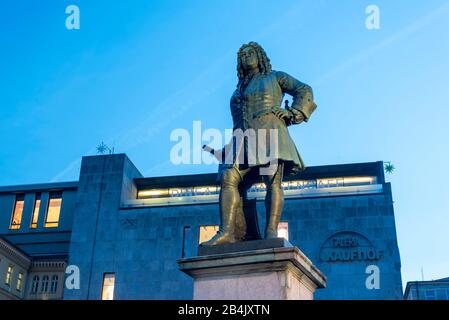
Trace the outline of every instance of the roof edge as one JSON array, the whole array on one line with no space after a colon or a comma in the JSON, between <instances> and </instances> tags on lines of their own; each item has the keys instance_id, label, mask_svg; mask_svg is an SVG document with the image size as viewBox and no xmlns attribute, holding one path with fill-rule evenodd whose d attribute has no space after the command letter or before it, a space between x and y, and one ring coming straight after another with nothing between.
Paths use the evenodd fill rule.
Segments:
<instances>
[{"instance_id":1,"label":"roof edge","mask_svg":"<svg viewBox=\"0 0 449 320\"><path fill-rule=\"evenodd\" d=\"M48 191L57 190L78 189L78 181L70 181L68 182L60 182L40 183L32 184L16 185L4 186L0 186L0 193L6 193L26 191Z\"/></svg>"}]
</instances>

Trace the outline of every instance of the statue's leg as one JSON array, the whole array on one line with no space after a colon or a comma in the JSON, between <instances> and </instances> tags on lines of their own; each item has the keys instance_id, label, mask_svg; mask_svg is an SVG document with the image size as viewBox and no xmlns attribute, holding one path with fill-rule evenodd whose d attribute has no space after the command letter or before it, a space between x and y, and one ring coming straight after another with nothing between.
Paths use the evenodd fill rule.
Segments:
<instances>
[{"instance_id":1,"label":"statue's leg","mask_svg":"<svg viewBox=\"0 0 449 320\"><path fill-rule=\"evenodd\" d=\"M284 202L284 194L281 186L283 173L283 164L279 162L276 172L272 175L264 175L263 178L266 185L266 189L267 191L265 200L266 216L266 226L265 237L266 239L277 238L277 231L281 216Z\"/></svg>"},{"instance_id":2,"label":"statue's leg","mask_svg":"<svg viewBox=\"0 0 449 320\"><path fill-rule=\"evenodd\" d=\"M235 235L236 241L240 241L244 239L246 235L247 230L246 219L245 221L244 210L244 197L240 195L239 203L236 210L235 225Z\"/></svg>"},{"instance_id":3,"label":"statue's leg","mask_svg":"<svg viewBox=\"0 0 449 320\"><path fill-rule=\"evenodd\" d=\"M233 243L237 241L235 231L236 219L236 215L240 202L240 196L238 188L239 184L243 179L236 168L230 168L224 170L221 177L221 187L219 201L221 224L218 233L210 240L202 244L203 245L208 246L229 243Z\"/></svg>"},{"instance_id":4,"label":"statue's leg","mask_svg":"<svg viewBox=\"0 0 449 320\"><path fill-rule=\"evenodd\" d=\"M238 187L239 191L240 199L236 214L236 224L235 229L236 239L239 241L244 239L247 233L247 227L244 208L245 202L247 199L247 192L249 188L250 188L252 184L252 180L247 178L247 174L252 169L248 168L240 171L241 177L245 177L241 182Z\"/></svg>"}]
</instances>

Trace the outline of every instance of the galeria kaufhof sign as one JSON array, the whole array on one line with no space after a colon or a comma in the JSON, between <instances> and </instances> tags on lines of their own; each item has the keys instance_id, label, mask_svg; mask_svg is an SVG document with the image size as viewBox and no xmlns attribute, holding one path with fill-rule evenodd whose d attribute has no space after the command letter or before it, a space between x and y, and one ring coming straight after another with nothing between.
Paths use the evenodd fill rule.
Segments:
<instances>
[{"instance_id":1,"label":"galeria kaufhof sign","mask_svg":"<svg viewBox=\"0 0 449 320\"><path fill-rule=\"evenodd\" d=\"M383 255L383 251L375 247L369 239L359 233L351 231L342 231L344 232L339 232L332 235L325 241L321 247L319 257L320 261L329 262L342 262L365 261L373 261L381 259Z\"/></svg>"}]
</instances>

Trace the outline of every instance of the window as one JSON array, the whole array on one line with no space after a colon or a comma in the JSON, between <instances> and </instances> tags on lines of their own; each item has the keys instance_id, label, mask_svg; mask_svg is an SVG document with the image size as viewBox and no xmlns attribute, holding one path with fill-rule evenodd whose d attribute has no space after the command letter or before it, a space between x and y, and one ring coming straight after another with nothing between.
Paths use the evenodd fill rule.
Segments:
<instances>
[{"instance_id":1,"label":"window","mask_svg":"<svg viewBox=\"0 0 449 320\"><path fill-rule=\"evenodd\" d=\"M5 284L8 286L10 286L13 272L13 266L9 265L11 266L8 266L7 272L5 278Z\"/></svg>"},{"instance_id":2,"label":"window","mask_svg":"<svg viewBox=\"0 0 449 320\"><path fill-rule=\"evenodd\" d=\"M62 193L60 192L52 192L49 197L47 213L45 224L45 227L48 228L54 227L58 227L62 200Z\"/></svg>"},{"instance_id":3,"label":"window","mask_svg":"<svg viewBox=\"0 0 449 320\"><path fill-rule=\"evenodd\" d=\"M16 285L16 289L17 291L21 291L22 290L23 282L23 273L20 272L18 275L17 283Z\"/></svg>"},{"instance_id":4,"label":"window","mask_svg":"<svg viewBox=\"0 0 449 320\"><path fill-rule=\"evenodd\" d=\"M44 293L48 291L49 280L49 276L48 275L44 275L42 279L41 292Z\"/></svg>"},{"instance_id":5,"label":"window","mask_svg":"<svg viewBox=\"0 0 449 320\"><path fill-rule=\"evenodd\" d=\"M200 226L199 235L199 244L208 241L213 237L215 236L219 229L219 226L217 225L212 225L208 226Z\"/></svg>"},{"instance_id":6,"label":"window","mask_svg":"<svg viewBox=\"0 0 449 320\"><path fill-rule=\"evenodd\" d=\"M105 273L103 279L102 295L101 298L103 300L113 300L114 298L115 275L114 273L113 273Z\"/></svg>"},{"instance_id":7,"label":"window","mask_svg":"<svg viewBox=\"0 0 449 320\"><path fill-rule=\"evenodd\" d=\"M32 217L30 228L37 228L38 219L40 206L41 204L41 194L39 193L37 193L35 199L34 207Z\"/></svg>"},{"instance_id":8,"label":"window","mask_svg":"<svg viewBox=\"0 0 449 320\"><path fill-rule=\"evenodd\" d=\"M35 275L33 278L32 282L31 291L32 294L36 294L38 292L39 284L39 280L40 280L38 275Z\"/></svg>"},{"instance_id":9,"label":"window","mask_svg":"<svg viewBox=\"0 0 449 320\"><path fill-rule=\"evenodd\" d=\"M435 290L431 289L427 289L425 292L426 300L434 300L436 299L435 294Z\"/></svg>"},{"instance_id":10,"label":"window","mask_svg":"<svg viewBox=\"0 0 449 320\"><path fill-rule=\"evenodd\" d=\"M279 238L283 238L287 240L288 240L288 222L279 222L278 227L278 236Z\"/></svg>"},{"instance_id":11,"label":"window","mask_svg":"<svg viewBox=\"0 0 449 320\"><path fill-rule=\"evenodd\" d=\"M446 294L446 290L442 289L436 289L436 299L439 300L445 300L447 299Z\"/></svg>"},{"instance_id":12,"label":"window","mask_svg":"<svg viewBox=\"0 0 449 320\"><path fill-rule=\"evenodd\" d=\"M21 222L24 204L24 194L20 194L16 195L15 203L12 216L10 225L10 229L20 229Z\"/></svg>"},{"instance_id":13,"label":"window","mask_svg":"<svg viewBox=\"0 0 449 320\"><path fill-rule=\"evenodd\" d=\"M58 277L57 275L53 275L52 277L50 289L50 293L56 293L57 289L58 281Z\"/></svg>"}]
</instances>

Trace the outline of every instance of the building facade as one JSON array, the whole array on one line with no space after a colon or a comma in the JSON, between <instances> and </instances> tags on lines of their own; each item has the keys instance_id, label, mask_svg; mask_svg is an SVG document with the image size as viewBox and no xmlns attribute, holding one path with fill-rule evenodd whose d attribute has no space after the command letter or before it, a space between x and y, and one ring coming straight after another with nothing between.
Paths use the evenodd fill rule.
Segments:
<instances>
[{"instance_id":1,"label":"building facade","mask_svg":"<svg viewBox=\"0 0 449 320\"><path fill-rule=\"evenodd\" d=\"M441 279L428 281L413 281L407 283L404 295L404 300L449 300L449 277Z\"/></svg>"},{"instance_id":2,"label":"building facade","mask_svg":"<svg viewBox=\"0 0 449 320\"><path fill-rule=\"evenodd\" d=\"M178 270L177 259L196 255L198 244L211 238L217 230L219 222L218 203L219 186L216 181L216 174L205 174L149 178L143 177L125 154L83 157L78 181L72 182L10 187L0 187L0 237L30 260L22 268L26 291L19 298L36 299L193 299L193 280ZM382 162L309 167L298 175L284 178L285 204L278 234L300 248L327 277L327 288L318 290L315 299L402 299L401 265L397 242L391 185L385 181ZM258 182L250 189L249 198L254 199L261 231L265 228L264 185ZM68 265L80 271L74 275L76 286L64 286L64 270ZM8 262L1 251L0 277L6 277Z\"/></svg>"},{"instance_id":3,"label":"building facade","mask_svg":"<svg viewBox=\"0 0 449 320\"><path fill-rule=\"evenodd\" d=\"M0 238L0 273L1 277L0 286L0 300L18 300L26 298L25 286L28 276L28 271L32 262L27 255L5 240Z\"/></svg>"},{"instance_id":4,"label":"building facade","mask_svg":"<svg viewBox=\"0 0 449 320\"><path fill-rule=\"evenodd\" d=\"M2 213L0 217L0 287L12 294L9 299L62 299L63 295L66 264L68 259L72 224L77 187L77 183L51 183L12 187L0 187L0 209ZM8 268L11 272L11 280L8 281Z\"/></svg>"}]
</instances>

